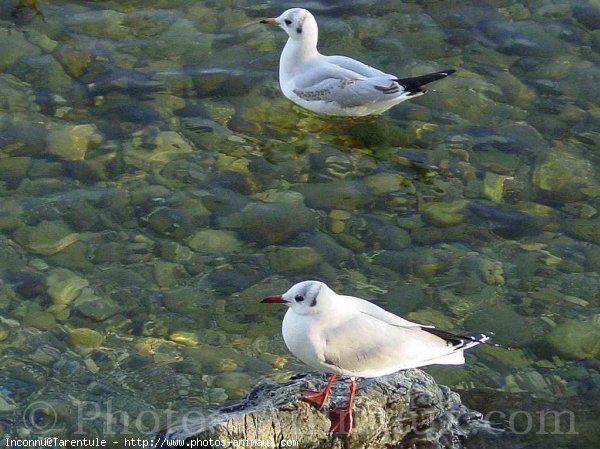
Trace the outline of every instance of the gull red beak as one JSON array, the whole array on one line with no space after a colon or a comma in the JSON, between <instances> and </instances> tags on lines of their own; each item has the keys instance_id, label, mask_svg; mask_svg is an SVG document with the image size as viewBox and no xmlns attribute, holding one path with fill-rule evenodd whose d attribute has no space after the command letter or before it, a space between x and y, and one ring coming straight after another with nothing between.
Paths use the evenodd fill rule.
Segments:
<instances>
[{"instance_id":1,"label":"gull red beak","mask_svg":"<svg viewBox=\"0 0 600 449\"><path fill-rule=\"evenodd\" d=\"M281 295L273 295L275 296L270 296L265 298L260 302L265 303L270 303L281 304L285 304L288 302L284 300Z\"/></svg>"},{"instance_id":2,"label":"gull red beak","mask_svg":"<svg viewBox=\"0 0 600 449\"><path fill-rule=\"evenodd\" d=\"M262 20L261 19L260 23L273 25L277 25L278 24L275 18L267 18Z\"/></svg>"}]
</instances>

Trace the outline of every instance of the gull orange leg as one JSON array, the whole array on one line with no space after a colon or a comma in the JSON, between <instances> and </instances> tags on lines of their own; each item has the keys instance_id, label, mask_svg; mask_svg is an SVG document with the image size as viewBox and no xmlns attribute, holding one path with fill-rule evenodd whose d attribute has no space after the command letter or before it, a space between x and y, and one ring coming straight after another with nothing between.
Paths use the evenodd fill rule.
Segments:
<instances>
[{"instance_id":1,"label":"gull orange leg","mask_svg":"<svg viewBox=\"0 0 600 449\"><path fill-rule=\"evenodd\" d=\"M349 400L347 408L337 408L329 412L329 417L331 421L331 426L330 431L343 436L349 436L352 430L352 426L353 422L352 417L352 411L354 398L356 390L356 382L354 378L351 378L351 383L349 389Z\"/></svg>"},{"instance_id":2,"label":"gull orange leg","mask_svg":"<svg viewBox=\"0 0 600 449\"><path fill-rule=\"evenodd\" d=\"M325 388L323 391L315 391L307 390L302 393L302 400L303 400L317 407L318 410L321 410L329 395L331 391L337 375L332 373Z\"/></svg>"}]
</instances>

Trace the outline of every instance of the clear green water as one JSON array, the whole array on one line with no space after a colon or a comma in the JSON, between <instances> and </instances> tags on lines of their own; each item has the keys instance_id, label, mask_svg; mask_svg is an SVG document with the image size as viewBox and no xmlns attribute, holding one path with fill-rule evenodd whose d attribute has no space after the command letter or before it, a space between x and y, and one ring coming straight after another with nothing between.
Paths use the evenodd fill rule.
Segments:
<instances>
[{"instance_id":1,"label":"clear green water","mask_svg":"<svg viewBox=\"0 0 600 449\"><path fill-rule=\"evenodd\" d=\"M391 311L450 330L495 331L497 341L513 350L485 347L472 352L464 368L428 368L437 379L460 392L466 403L522 434L518 439L536 448L599 447L600 389L600 129L600 4L596 1L378 1L311 2L321 28L321 51L356 57L402 77L453 67L459 72L435 85L427 95L400 105L381 117L354 121L320 119L295 107L280 94L275 76L284 34L257 23L294 5L287 2L203 1L89 2L0 0L0 434L18 438L85 435L110 438L149 434L191 409L208 410L244 394L263 377L283 379L303 367L288 355L279 335L281 312L258 303L264 295L281 293L297 280L324 279L336 290L374 300ZM567 411L559 429L539 417L542 410Z\"/></svg>"}]
</instances>

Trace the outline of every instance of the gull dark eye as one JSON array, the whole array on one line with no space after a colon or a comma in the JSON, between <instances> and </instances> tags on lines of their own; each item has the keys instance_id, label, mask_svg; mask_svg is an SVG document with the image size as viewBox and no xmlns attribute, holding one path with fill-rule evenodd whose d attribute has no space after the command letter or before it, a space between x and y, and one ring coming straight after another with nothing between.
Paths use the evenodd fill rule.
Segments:
<instances>
[{"instance_id":1,"label":"gull dark eye","mask_svg":"<svg viewBox=\"0 0 600 449\"><path fill-rule=\"evenodd\" d=\"M287 26L290 26L292 23L292 21L288 19L285 19L284 22Z\"/></svg>"},{"instance_id":2,"label":"gull dark eye","mask_svg":"<svg viewBox=\"0 0 600 449\"><path fill-rule=\"evenodd\" d=\"M296 295L294 299L295 299L296 302L301 302L305 300L304 296L300 295Z\"/></svg>"}]
</instances>

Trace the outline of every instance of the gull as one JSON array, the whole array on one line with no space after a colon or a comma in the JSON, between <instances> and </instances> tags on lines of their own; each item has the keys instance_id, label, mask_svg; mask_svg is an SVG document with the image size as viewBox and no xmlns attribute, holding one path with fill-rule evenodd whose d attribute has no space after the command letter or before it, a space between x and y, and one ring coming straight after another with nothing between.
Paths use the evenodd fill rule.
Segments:
<instances>
[{"instance_id":1,"label":"gull","mask_svg":"<svg viewBox=\"0 0 600 449\"><path fill-rule=\"evenodd\" d=\"M464 351L489 340L491 336L484 334L458 335L429 326L409 321L393 314L368 301L355 297L337 294L323 282L311 280L295 284L286 293L263 298L262 303L279 303L288 306L282 325L283 339L290 352L310 367L331 374L324 391L303 391L302 399L322 409L338 375L350 376L349 400L346 408L337 408L329 412L332 432L348 436L352 429L352 409L356 388L356 377L372 378L391 374L401 370L434 364L459 365L465 362Z\"/></svg>"},{"instance_id":2,"label":"gull","mask_svg":"<svg viewBox=\"0 0 600 449\"><path fill-rule=\"evenodd\" d=\"M286 97L303 108L321 114L339 116L362 116L374 114L381 114L401 102L427 93L423 86L434 81L439 80L455 72L451 69L409 78L400 78L386 73L346 56L324 56L317 50L318 36L318 27L314 17L307 9L293 8L285 11L278 17L263 19L261 23L280 26L289 36L280 58L279 71L279 81L281 90Z\"/></svg>"}]
</instances>

